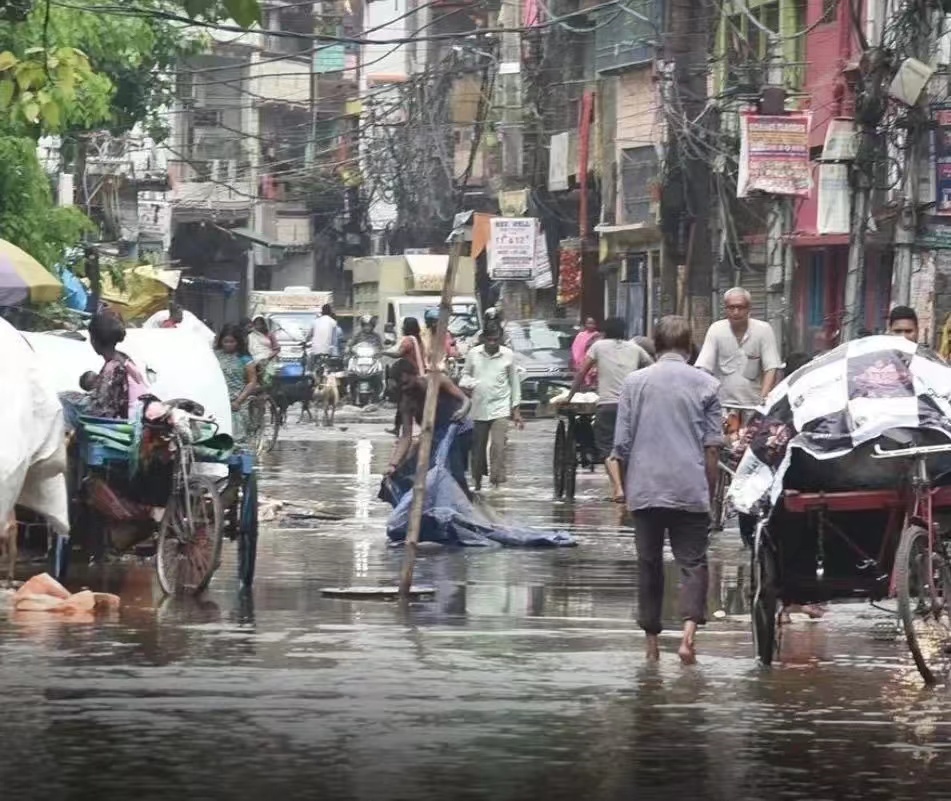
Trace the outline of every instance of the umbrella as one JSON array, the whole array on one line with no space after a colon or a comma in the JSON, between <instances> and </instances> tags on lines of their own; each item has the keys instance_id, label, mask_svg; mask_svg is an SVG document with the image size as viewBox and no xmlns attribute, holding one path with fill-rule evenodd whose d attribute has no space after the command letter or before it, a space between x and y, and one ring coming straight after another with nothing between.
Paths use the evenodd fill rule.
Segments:
<instances>
[{"instance_id":1,"label":"umbrella","mask_svg":"<svg viewBox=\"0 0 951 801\"><path fill-rule=\"evenodd\" d=\"M63 290L61 282L42 266L38 261L21 249L6 240L0 240L0 306L9 306L16 305L28 300L34 302L51 302L60 298Z\"/></svg>"}]
</instances>

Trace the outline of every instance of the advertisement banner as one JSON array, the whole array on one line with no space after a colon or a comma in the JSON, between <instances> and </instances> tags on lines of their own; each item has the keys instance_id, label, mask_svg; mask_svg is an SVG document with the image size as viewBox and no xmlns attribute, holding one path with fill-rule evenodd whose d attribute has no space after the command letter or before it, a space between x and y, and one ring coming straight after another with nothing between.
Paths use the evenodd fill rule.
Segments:
<instances>
[{"instance_id":1,"label":"advertisement banner","mask_svg":"<svg viewBox=\"0 0 951 801\"><path fill-rule=\"evenodd\" d=\"M490 280L527 281L532 280L535 267L536 235L538 223L536 218L522 218L494 217L491 221L490 236L487 254L487 264Z\"/></svg>"},{"instance_id":2,"label":"advertisement banner","mask_svg":"<svg viewBox=\"0 0 951 801\"><path fill-rule=\"evenodd\" d=\"M818 176L818 199L817 234L844 234L850 232L850 214L849 167L845 164L820 164Z\"/></svg>"},{"instance_id":3,"label":"advertisement banner","mask_svg":"<svg viewBox=\"0 0 951 801\"><path fill-rule=\"evenodd\" d=\"M951 216L951 106L940 105L932 107L932 117L934 125L933 146L935 161L935 214L942 216Z\"/></svg>"},{"instance_id":4,"label":"advertisement banner","mask_svg":"<svg viewBox=\"0 0 951 801\"><path fill-rule=\"evenodd\" d=\"M746 197L752 192L760 192L768 194L809 197L812 187L809 152L809 136L811 124L811 112L778 116L770 116L750 114L742 115L740 121L741 145L737 192L738 197Z\"/></svg>"}]
</instances>

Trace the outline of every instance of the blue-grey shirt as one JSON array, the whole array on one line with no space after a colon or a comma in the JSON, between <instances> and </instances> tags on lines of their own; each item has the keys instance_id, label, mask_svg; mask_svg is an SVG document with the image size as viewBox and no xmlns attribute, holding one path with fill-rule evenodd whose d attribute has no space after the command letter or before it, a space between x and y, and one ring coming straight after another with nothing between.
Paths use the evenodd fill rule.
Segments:
<instances>
[{"instance_id":1,"label":"blue-grey shirt","mask_svg":"<svg viewBox=\"0 0 951 801\"><path fill-rule=\"evenodd\" d=\"M631 511L652 508L663 508L702 513L710 511L709 488L705 468L705 448L721 444L723 436L723 418L718 396L719 382L707 373L691 366L679 354L665 353L653 365L635 372L626 378L620 394L615 432L614 455L626 466L625 487L626 502Z\"/></svg>"}]
</instances>

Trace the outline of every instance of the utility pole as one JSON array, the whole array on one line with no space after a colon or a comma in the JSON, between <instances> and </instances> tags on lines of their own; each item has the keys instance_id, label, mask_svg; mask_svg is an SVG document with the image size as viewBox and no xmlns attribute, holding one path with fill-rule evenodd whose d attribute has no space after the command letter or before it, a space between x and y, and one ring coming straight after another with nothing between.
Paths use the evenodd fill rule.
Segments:
<instances>
[{"instance_id":1,"label":"utility pole","mask_svg":"<svg viewBox=\"0 0 951 801\"><path fill-rule=\"evenodd\" d=\"M918 224L918 216L922 134L925 122L923 110L916 101L908 110L905 156L903 167L902 196L894 237L895 252L892 287L892 305L912 305L911 292L915 242ZM904 12L908 16L912 31L907 50L908 56L927 62L930 27L929 10L922 0L915 0L915 9Z\"/></svg>"},{"instance_id":2,"label":"utility pole","mask_svg":"<svg viewBox=\"0 0 951 801\"><path fill-rule=\"evenodd\" d=\"M773 195L770 201L766 248L766 260L767 320L773 328L777 344L781 353L785 348L786 317L788 312L787 277L786 238L791 227L791 207L786 196ZM782 46L779 35L771 31L769 44L770 54L769 83L772 90L770 100L776 99L776 108L761 109L764 114L785 114L785 99Z\"/></svg>"},{"instance_id":3,"label":"utility pole","mask_svg":"<svg viewBox=\"0 0 951 801\"><path fill-rule=\"evenodd\" d=\"M845 289L844 305L845 316L841 340L846 341L856 338L865 316L866 260L865 255L867 226L870 203L871 182L867 170L871 165L865 160L869 150L869 142L872 134L863 124L858 134L859 139L857 153L852 172L853 178L852 186L854 190L851 219L848 261Z\"/></svg>"},{"instance_id":4,"label":"utility pole","mask_svg":"<svg viewBox=\"0 0 951 801\"><path fill-rule=\"evenodd\" d=\"M501 96L501 120L498 129L501 140L501 154L503 186L507 188L523 186L523 149L521 47L521 0L501 0L500 25L506 30L501 35L498 80L499 92ZM516 319L522 316L522 295L520 291L525 285L503 280L501 285L500 302L507 319Z\"/></svg>"}]
</instances>

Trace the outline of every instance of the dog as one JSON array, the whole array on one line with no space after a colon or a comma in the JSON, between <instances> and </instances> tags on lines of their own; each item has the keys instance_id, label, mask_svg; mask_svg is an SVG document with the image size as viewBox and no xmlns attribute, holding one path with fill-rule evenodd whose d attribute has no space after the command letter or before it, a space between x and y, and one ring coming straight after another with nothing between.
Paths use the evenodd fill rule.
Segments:
<instances>
[{"instance_id":1,"label":"dog","mask_svg":"<svg viewBox=\"0 0 951 801\"><path fill-rule=\"evenodd\" d=\"M15 514L12 512L8 518L0 529L0 559L5 558L6 562L8 584L13 585L18 554L18 525Z\"/></svg>"},{"instance_id":2,"label":"dog","mask_svg":"<svg viewBox=\"0 0 951 801\"><path fill-rule=\"evenodd\" d=\"M328 427L333 426L336 407L339 403L340 399L337 376L325 372L321 377L320 384L315 388L312 400L322 407L323 411L324 425Z\"/></svg>"}]
</instances>

